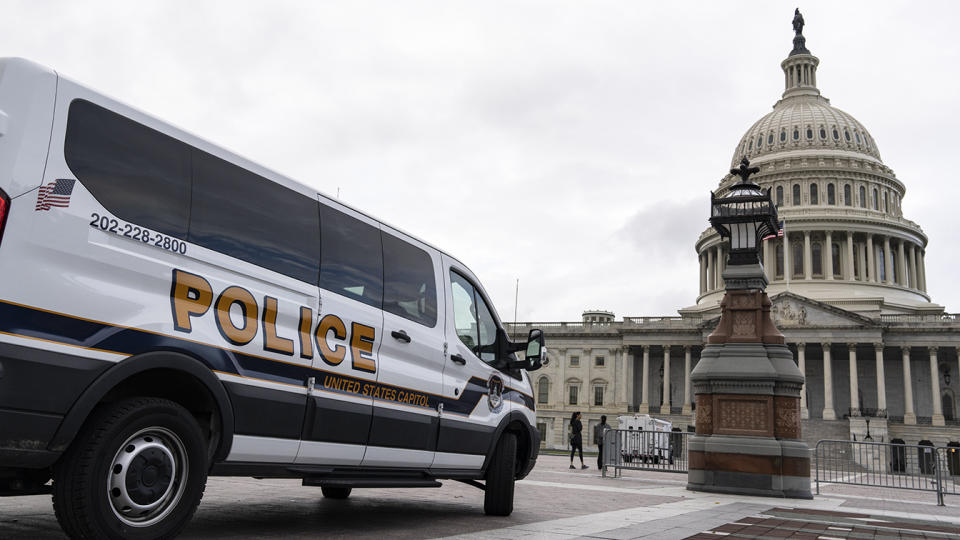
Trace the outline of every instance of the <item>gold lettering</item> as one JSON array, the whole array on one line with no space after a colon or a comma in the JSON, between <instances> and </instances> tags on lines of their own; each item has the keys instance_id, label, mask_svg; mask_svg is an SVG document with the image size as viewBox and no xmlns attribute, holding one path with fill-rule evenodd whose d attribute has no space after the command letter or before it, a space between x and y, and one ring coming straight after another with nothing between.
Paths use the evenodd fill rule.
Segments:
<instances>
[{"instance_id":1,"label":"gold lettering","mask_svg":"<svg viewBox=\"0 0 960 540\"><path fill-rule=\"evenodd\" d=\"M257 326L256 322L258 307L254 298L250 292L238 286L232 286L225 289L218 298L216 304L216 320L219 331L225 339L234 345L244 345L253 340L257 332ZM235 326L230 316L230 310L234 304L240 305L243 323L240 327Z\"/></svg>"},{"instance_id":2,"label":"gold lettering","mask_svg":"<svg viewBox=\"0 0 960 540\"><path fill-rule=\"evenodd\" d=\"M311 308L302 306L300 308L299 332L300 356L302 358L309 359L313 358L313 343L310 336L310 330L312 327L312 321L313 313Z\"/></svg>"},{"instance_id":3,"label":"gold lettering","mask_svg":"<svg viewBox=\"0 0 960 540\"><path fill-rule=\"evenodd\" d=\"M336 340L346 340L347 337L345 325L340 318L332 314L328 314L321 319L317 327L314 335L316 343L322 359L328 364L332 366L339 365L345 357L346 353L346 348L344 345L336 344L331 348L328 340L328 334L332 331Z\"/></svg>"},{"instance_id":4,"label":"gold lettering","mask_svg":"<svg viewBox=\"0 0 960 540\"><path fill-rule=\"evenodd\" d=\"M374 358L372 357L375 338L375 329L371 327L355 322L354 322L351 329L352 337L350 342L353 362L353 368L358 370L372 373L376 372L376 363Z\"/></svg>"},{"instance_id":5,"label":"gold lettering","mask_svg":"<svg viewBox=\"0 0 960 540\"><path fill-rule=\"evenodd\" d=\"M264 336L264 349L270 351L292 356L294 351L294 345L291 339L284 338L277 336L276 324L278 313L278 299L268 296L264 296L264 309L262 317L262 321Z\"/></svg>"},{"instance_id":6,"label":"gold lettering","mask_svg":"<svg viewBox=\"0 0 960 540\"><path fill-rule=\"evenodd\" d=\"M211 284L201 276L177 269L173 269L171 296L171 306L175 330L188 333L192 331L192 327L190 317L204 315L209 309L213 299Z\"/></svg>"}]
</instances>

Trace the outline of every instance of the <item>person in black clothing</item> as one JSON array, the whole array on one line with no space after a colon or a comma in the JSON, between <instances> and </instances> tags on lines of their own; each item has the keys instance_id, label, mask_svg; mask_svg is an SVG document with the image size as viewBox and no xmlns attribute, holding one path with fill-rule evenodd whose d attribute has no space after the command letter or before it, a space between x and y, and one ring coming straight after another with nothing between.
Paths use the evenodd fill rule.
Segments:
<instances>
[{"instance_id":1,"label":"person in black clothing","mask_svg":"<svg viewBox=\"0 0 960 540\"><path fill-rule=\"evenodd\" d=\"M583 458L582 437L582 423L580 419L581 413L578 411L572 414L570 425L571 434L570 439L571 448L570 465L570 469L575 469L573 462L575 454L578 450L581 463L581 469L586 469L589 467L584 464Z\"/></svg>"},{"instance_id":2,"label":"person in black clothing","mask_svg":"<svg viewBox=\"0 0 960 540\"><path fill-rule=\"evenodd\" d=\"M595 426L593 435L594 439L594 444L598 445L598 469L602 469L603 465L602 461L603 457L603 446L604 436L607 430L611 429L607 421L606 415L602 415L600 419L601 421L599 425Z\"/></svg>"}]
</instances>

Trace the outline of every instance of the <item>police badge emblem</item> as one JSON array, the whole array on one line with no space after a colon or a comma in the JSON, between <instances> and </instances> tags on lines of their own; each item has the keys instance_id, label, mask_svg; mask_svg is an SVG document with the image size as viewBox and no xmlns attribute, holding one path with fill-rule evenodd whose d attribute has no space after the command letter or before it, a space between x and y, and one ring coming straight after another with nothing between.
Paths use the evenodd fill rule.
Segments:
<instances>
[{"instance_id":1,"label":"police badge emblem","mask_svg":"<svg viewBox=\"0 0 960 540\"><path fill-rule=\"evenodd\" d=\"M488 381L488 402L491 412L498 413L502 409L503 403L503 394L504 384L502 378L497 375L492 375Z\"/></svg>"}]
</instances>

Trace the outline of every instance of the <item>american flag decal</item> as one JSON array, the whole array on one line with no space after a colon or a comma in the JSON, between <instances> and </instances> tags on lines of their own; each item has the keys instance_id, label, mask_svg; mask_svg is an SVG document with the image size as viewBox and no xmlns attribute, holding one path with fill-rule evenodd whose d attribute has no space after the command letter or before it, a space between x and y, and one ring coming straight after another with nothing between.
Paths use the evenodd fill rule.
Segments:
<instances>
[{"instance_id":1,"label":"american flag decal","mask_svg":"<svg viewBox=\"0 0 960 540\"><path fill-rule=\"evenodd\" d=\"M39 188L35 211L47 211L54 207L69 207L71 195L76 181L73 179L58 179Z\"/></svg>"}]
</instances>

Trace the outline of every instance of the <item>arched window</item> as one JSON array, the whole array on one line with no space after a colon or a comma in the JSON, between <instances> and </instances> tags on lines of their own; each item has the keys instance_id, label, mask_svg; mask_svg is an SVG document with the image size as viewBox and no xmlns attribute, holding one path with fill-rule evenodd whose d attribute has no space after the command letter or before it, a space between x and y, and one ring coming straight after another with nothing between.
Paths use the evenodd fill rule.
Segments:
<instances>
[{"instance_id":1,"label":"arched window","mask_svg":"<svg viewBox=\"0 0 960 540\"><path fill-rule=\"evenodd\" d=\"M546 376L542 376L538 381L538 403L543 404L547 404L549 401L549 381Z\"/></svg>"},{"instance_id":2,"label":"arched window","mask_svg":"<svg viewBox=\"0 0 960 540\"><path fill-rule=\"evenodd\" d=\"M779 138L780 142L784 142L786 139L786 133L785 131L781 131L780 133L780 137Z\"/></svg>"},{"instance_id":3,"label":"arched window","mask_svg":"<svg viewBox=\"0 0 960 540\"><path fill-rule=\"evenodd\" d=\"M782 186L777 186L776 189L776 206L779 207L783 205L783 198L784 194Z\"/></svg>"},{"instance_id":4,"label":"arched window","mask_svg":"<svg viewBox=\"0 0 960 540\"><path fill-rule=\"evenodd\" d=\"M760 135L757 140L757 147L758 149L762 147L763 140L763 136L761 135Z\"/></svg>"},{"instance_id":5,"label":"arched window","mask_svg":"<svg viewBox=\"0 0 960 540\"><path fill-rule=\"evenodd\" d=\"M844 136L847 142L851 142L851 138L848 130L846 129L844 129Z\"/></svg>"},{"instance_id":6,"label":"arched window","mask_svg":"<svg viewBox=\"0 0 960 540\"><path fill-rule=\"evenodd\" d=\"M835 205L836 203L835 185L832 183L827 184L828 191L827 196L829 205Z\"/></svg>"},{"instance_id":7,"label":"arched window","mask_svg":"<svg viewBox=\"0 0 960 540\"><path fill-rule=\"evenodd\" d=\"M749 143L749 149L752 150L753 148L753 143L752 138Z\"/></svg>"},{"instance_id":8,"label":"arched window","mask_svg":"<svg viewBox=\"0 0 960 540\"><path fill-rule=\"evenodd\" d=\"M822 250L820 242L812 242L812 274L819 276L823 275L822 258Z\"/></svg>"},{"instance_id":9,"label":"arched window","mask_svg":"<svg viewBox=\"0 0 960 540\"><path fill-rule=\"evenodd\" d=\"M834 277L841 277L841 268L840 245L837 243L832 243L832 271Z\"/></svg>"},{"instance_id":10,"label":"arched window","mask_svg":"<svg viewBox=\"0 0 960 540\"><path fill-rule=\"evenodd\" d=\"M813 139L813 131L809 126L806 131L806 138L809 139Z\"/></svg>"},{"instance_id":11,"label":"arched window","mask_svg":"<svg viewBox=\"0 0 960 540\"><path fill-rule=\"evenodd\" d=\"M862 185L859 189L859 203L860 207L865 208L866 208L866 193L865 189Z\"/></svg>"},{"instance_id":12,"label":"arched window","mask_svg":"<svg viewBox=\"0 0 960 540\"><path fill-rule=\"evenodd\" d=\"M793 243L792 254L792 275L795 277L803 277L803 247L800 242Z\"/></svg>"},{"instance_id":13,"label":"arched window","mask_svg":"<svg viewBox=\"0 0 960 540\"><path fill-rule=\"evenodd\" d=\"M852 206L852 200L851 187L848 183L844 187L844 202L846 206Z\"/></svg>"},{"instance_id":14,"label":"arched window","mask_svg":"<svg viewBox=\"0 0 960 540\"><path fill-rule=\"evenodd\" d=\"M800 134L799 136L799 131L796 127L793 131L793 140L795 141L799 140Z\"/></svg>"},{"instance_id":15,"label":"arched window","mask_svg":"<svg viewBox=\"0 0 960 540\"><path fill-rule=\"evenodd\" d=\"M783 278L784 264L784 247L781 241L776 245L776 249L775 274L777 278Z\"/></svg>"},{"instance_id":16,"label":"arched window","mask_svg":"<svg viewBox=\"0 0 960 540\"><path fill-rule=\"evenodd\" d=\"M774 137L773 133L769 133L771 134L768 134L767 144L770 145L772 145L774 141Z\"/></svg>"},{"instance_id":17,"label":"arched window","mask_svg":"<svg viewBox=\"0 0 960 540\"><path fill-rule=\"evenodd\" d=\"M855 136L857 144L860 144L861 142L860 134L857 132L855 132Z\"/></svg>"},{"instance_id":18,"label":"arched window","mask_svg":"<svg viewBox=\"0 0 960 540\"><path fill-rule=\"evenodd\" d=\"M822 126L819 131L819 134L821 139L825 139L827 138L827 134L825 129Z\"/></svg>"},{"instance_id":19,"label":"arched window","mask_svg":"<svg viewBox=\"0 0 960 540\"><path fill-rule=\"evenodd\" d=\"M792 205L797 206L801 204L801 189L799 184L794 184L792 191L793 191L792 196Z\"/></svg>"},{"instance_id":20,"label":"arched window","mask_svg":"<svg viewBox=\"0 0 960 540\"><path fill-rule=\"evenodd\" d=\"M818 185L814 183L810 185L810 205L814 205L818 204Z\"/></svg>"},{"instance_id":21,"label":"arched window","mask_svg":"<svg viewBox=\"0 0 960 540\"><path fill-rule=\"evenodd\" d=\"M832 133L834 141L835 140L839 140L839 133L837 129L835 128L834 127Z\"/></svg>"},{"instance_id":22,"label":"arched window","mask_svg":"<svg viewBox=\"0 0 960 540\"><path fill-rule=\"evenodd\" d=\"M883 210L885 213L889 213L888 204L888 194L885 190L885 192L883 192Z\"/></svg>"},{"instance_id":23,"label":"arched window","mask_svg":"<svg viewBox=\"0 0 960 540\"><path fill-rule=\"evenodd\" d=\"M879 196L878 191L875 187L873 190L873 204L874 210L879 210Z\"/></svg>"}]
</instances>

